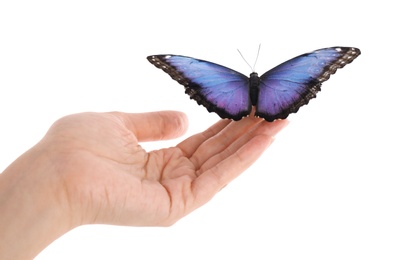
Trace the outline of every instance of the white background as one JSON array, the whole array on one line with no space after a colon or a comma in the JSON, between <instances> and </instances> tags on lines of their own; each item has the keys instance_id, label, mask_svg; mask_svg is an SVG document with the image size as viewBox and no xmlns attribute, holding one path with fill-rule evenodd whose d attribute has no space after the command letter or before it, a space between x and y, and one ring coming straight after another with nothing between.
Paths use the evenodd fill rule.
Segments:
<instances>
[{"instance_id":1,"label":"white background","mask_svg":"<svg viewBox=\"0 0 395 260\"><path fill-rule=\"evenodd\" d=\"M67 233L42 252L36 259L307 259L395 259L395 189L393 101L394 87L394 16L390 1L309 1L305 0L271 1L154 1L150 0L138 1L5 1L0 2L0 171L4 170L13 160L37 142L56 119L68 114L86 111L112 111L139 112L171 109L184 111L189 117L190 127L186 136L202 131L218 120L218 116L209 113L183 93L183 87L148 62L145 56L166 53L186 55L216 62L249 75L250 70L235 49L240 48L247 60L253 63L259 42L262 47L256 71L260 74L283 61L303 53L330 46L353 46L361 49L362 55L323 84L322 93L290 118L291 123L256 164L223 190L210 202L169 228L144 228L104 226L84 226ZM142 145L148 149L173 145L183 139Z\"/></svg>"}]
</instances>

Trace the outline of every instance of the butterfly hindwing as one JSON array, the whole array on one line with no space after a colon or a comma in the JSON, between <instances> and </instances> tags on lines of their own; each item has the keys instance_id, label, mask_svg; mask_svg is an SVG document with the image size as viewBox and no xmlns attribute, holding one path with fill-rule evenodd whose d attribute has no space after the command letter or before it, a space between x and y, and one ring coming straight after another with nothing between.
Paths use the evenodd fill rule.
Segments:
<instances>
[{"instance_id":1,"label":"butterfly hindwing","mask_svg":"<svg viewBox=\"0 0 395 260\"><path fill-rule=\"evenodd\" d=\"M251 104L249 94L249 79L245 75L220 65L206 61L184 56L174 55L154 55L146 57L152 64L166 72L175 80L185 86L185 91L189 96L200 104L206 107L209 112L215 112L222 118L229 118L234 120L238 120L250 113L251 109Z\"/></svg>"},{"instance_id":2,"label":"butterfly hindwing","mask_svg":"<svg viewBox=\"0 0 395 260\"><path fill-rule=\"evenodd\" d=\"M264 118L268 121L272 121L276 119L284 119L291 113L297 112L300 107L308 103L310 99L315 98L320 89L322 83L329 79L330 75L335 73L337 69L341 68L350 63L360 54L360 49L349 47L334 47L317 50L313 52L298 56L279 65L265 73L260 77L259 94L257 100L255 115Z\"/></svg>"}]
</instances>

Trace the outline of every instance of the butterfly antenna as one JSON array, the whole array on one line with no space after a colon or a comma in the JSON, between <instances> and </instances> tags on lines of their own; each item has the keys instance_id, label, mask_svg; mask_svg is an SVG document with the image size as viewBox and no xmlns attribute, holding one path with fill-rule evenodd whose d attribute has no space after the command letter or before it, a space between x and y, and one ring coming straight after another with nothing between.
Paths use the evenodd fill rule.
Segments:
<instances>
[{"instance_id":1,"label":"butterfly antenna","mask_svg":"<svg viewBox=\"0 0 395 260\"><path fill-rule=\"evenodd\" d=\"M260 43L259 45L257 55L254 63L253 70L254 71L255 71L255 67L257 63L259 56L261 45Z\"/></svg>"},{"instance_id":2,"label":"butterfly antenna","mask_svg":"<svg viewBox=\"0 0 395 260\"><path fill-rule=\"evenodd\" d=\"M237 49L237 50L241 56L242 58L250 68L252 71L253 73L254 71L253 67L251 67L251 66L244 57L239 49Z\"/></svg>"}]
</instances>

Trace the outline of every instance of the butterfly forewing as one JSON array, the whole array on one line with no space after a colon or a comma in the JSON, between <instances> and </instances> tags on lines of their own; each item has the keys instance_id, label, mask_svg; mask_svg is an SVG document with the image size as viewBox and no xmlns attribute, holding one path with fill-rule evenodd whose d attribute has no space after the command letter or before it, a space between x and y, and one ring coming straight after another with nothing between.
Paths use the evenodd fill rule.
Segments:
<instances>
[{"instance_id":1,"label":"butterfly forewing","mask_svg":"<svg viewBox=\"0 0 395 260\"><path fill-rule=\"evenodd\" d=\"M175 55L154 55L147 58L152 64L168 73L173 79L185 86L185 91L189 96L200 104L206 107L209 112L215 112L222 118L228 118L238 120L248 115L251 110L251 104L249 96L249 82L248 77L240 73L220 65L202 60L195 59L190 57Z\"/></svg>"},{"instance_id":2,"label":"butterfly forewing","mask_svg":"<svg viewBox=\"0 0 395 260\"><path fill-rule=\"evenodd\" d=\"M259 92L256 110L256 116L262 117L269 121L286 118L289 114L297 112L300 107L308 103L310 99L315 98L320 89L322 83L329 79L330 75L335 73L337 69L341 68L350 63L360 54L360 49L349 47L334 47L319 50L296 57L279 65L265 73L261 77L261 82L259 86Z\"/></svg>"}]
</instances>

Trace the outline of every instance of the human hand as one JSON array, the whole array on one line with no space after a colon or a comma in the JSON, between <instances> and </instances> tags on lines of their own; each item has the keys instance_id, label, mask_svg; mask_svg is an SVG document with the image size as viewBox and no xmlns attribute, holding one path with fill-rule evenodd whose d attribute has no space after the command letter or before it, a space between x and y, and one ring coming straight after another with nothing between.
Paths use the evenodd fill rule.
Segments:
<instances>
[{"instance_id":1,"label":"human hand","mask_svg":"<svg viewBox=\"0 0 395 260\"><path fill-rule=\"evenodd\" d=\"M161 140L178 137L186 131L188 121L183 113L171 111L158 112L137 114L113 113L84 113L67 116L55 122L43 139L35 146L17 160L1 174L0 186L4 188L3 193L7 191L1 181L14 180L12 185L22 185L22 189L34 197L36 193L41 208L51 208L51 216L45 220L54 219L56 224L50 228L59 236L78 225L97 223L137 226L166 226L170 225L208 201L220 190L252 164L271 143L275 134L286 125L286 121L266 122L258 118L246 118L240 121L221 120L203 132L190 137L176 146L147 153L138 142ZM8 198L16 194L8 189ZM30 209L28 213L33 214L34 209ZM46 246L44 241L40 247ZM46 244L52 241L47 239ZM41 210L43 215L46 211Z\"/></svg>"}]
</instances>

